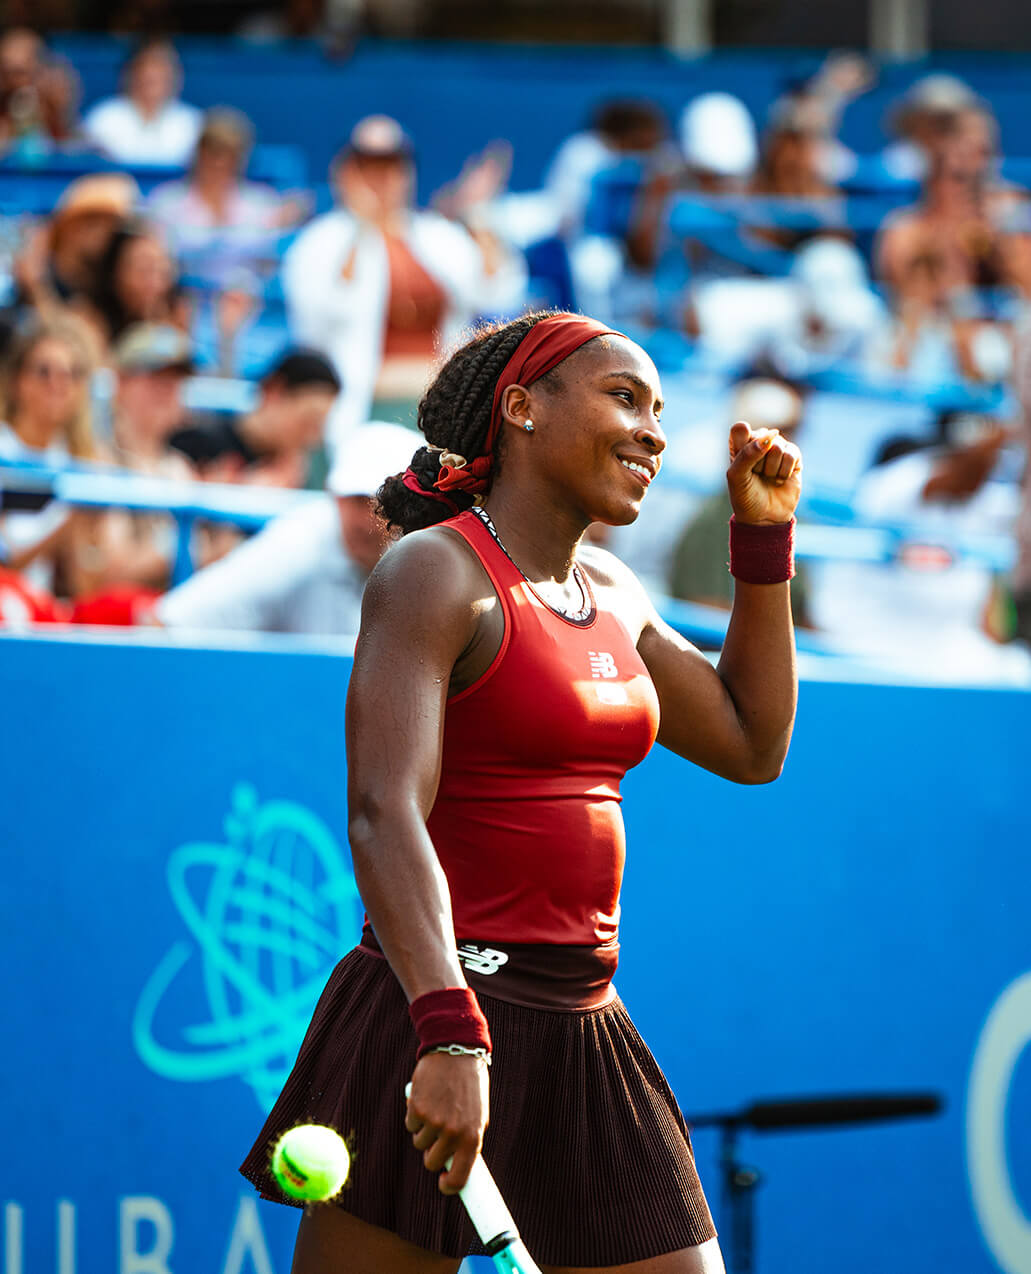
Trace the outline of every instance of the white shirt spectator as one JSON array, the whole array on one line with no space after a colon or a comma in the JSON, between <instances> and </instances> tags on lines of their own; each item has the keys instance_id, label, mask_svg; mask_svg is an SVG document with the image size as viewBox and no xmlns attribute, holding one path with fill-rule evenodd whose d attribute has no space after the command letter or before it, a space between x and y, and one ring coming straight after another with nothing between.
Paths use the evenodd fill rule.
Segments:
<instances>
[{"instance_id":1,"label":"white shirt spectator","mask_svg":"<svg viewBox=\"0 0 1031 1274\"><path fill-rule=\"evenodd\" d=\"M202 125L202 113L196 108L178 100L169 101L150 118L144 117L135 103L129 97L119 96L100 101L87 115L83 122L83 131L88 140L115 161L128 164L143 164L186 165L193 153Z\"/></svg>"},{"instance_id":2,"label":"white shirt spectator","mask_svg":"<svg viewBox=\"0 0 1031 1274\"><path fill-rule=\"evenodd\" d=\"M389 285L387 248L378 229L340 208L316 218L303 230L285 256L282 277L292 329L296 340L323 351L334 363L344 384L330 420L329 439L334 446L357 424L368 417L382 357ZM525 263L514 257L492 276L487 275L481 248L464 228L431 211L412 211L407 215L404 241L413 256L441 286L449 300L441 342L447 347L479 314L512 309L525 296ZM345 268L357 246L351 277L345 277Z\"/></svg>"},{"instance_id":3,"label":"white shirt spectator","mask_svg":"<svg viewBox=\"0 0 1031 1274\"><path fill-rule=\"evenodd\" d=\"M222 217L217 219L211 205L202 199L190 181L185 180L161 184L151 193L146 206L148 214L164 230L170 251L190 271L220 286L240 285L240 271L273 254L278 237L282 202L275 189L258 183L240 182L233 191Z\"/></svg>"},{"instance_id":4,"label":"white shirt spectator","mask_svg":"<svg viewBox=\"0 0 1031 1274\"><path fill-rule=\"evenodd\" d=\"M0 515L0 546L4 551L2 556L32 548L57 531L70 515L70 506L52 499L37 510L11 510ZM8 424L0 422L0 460L24 461L45 466L64 467L70 460L69 450L61 443L53 443L43 451L26 445ZM41 555L22 569L21 573L30 587L41 592L52 592L54 581L54 564L48 556Z\"/></svg>"},{"instance_id":5,"label":"white shirt spectator","mask_svg":"<svg viewBox=\"0 0 1031 1274\"><path fill-rule=\"evenodd\" d=\"M188 180L161 183L147 199L147 212L165 228L176 252L195 250L206 245L218 234L242 243L255 239L266 241L270 233L276 233L282 200L274 189L258 183L242 181L236 186L221 218L217 219L211 205L203 200Z\"/></svg>"},{"instance_id":6,"label":"white shirt spectator","mask_svg":"<svg viewBox=\"0 0 1031 1274\"><path fill-rule=\"evenodd\" d=\"M873 521L903 522L912 525L912 534L894 562L877 565L845 561L812 563L814 624L844 650L883 662L906 674L957 682L1010 681L1025 685L1031 677L1031 664L1025 651L995 643L983 630L982 619L994 578L988 565L951 555L945 548L959 536L1011 532L1018 496L1012 484L990 479L969 500L929 501L922 496L939 454L936 450L924 450L879 466L864 477L856 493L855 506L860 515Z\"/></svg>"},{"instance_id":7,"label":"white shirt spectator","mask_svg":"<svg viewBox=\"0 0 1031 1274\"><path fill-rule=\"evenodd\" d=\"M386 526L375 513L371 498L388 477L404 471L421 439L411 431L394 423L368 422L352 432L339 454L327 481L328 491L269 523L261 532L166 595L155 606L154 617L164 627L256 631L353 637L359 632L362 595L367 577L389 542Z\"/></svg>"},{"instance_id":8,"label":"white shirt spectator","mask_svg":"<svg viewBox=\"0 0 1031 1274\"><path fill-rule=\"evenodd\" d=\"M212 629L314 634L355 635L359 630L361 602L366 576L346 553L342 543L339 511L333 497L325 494L277 518L255 536L160 599L154 611L162 626L179 629Z\"/></svg>"},{"instance_id":9,"label":"white shirt spectator","mask_svg":"<svg viewBox=\"0 0 1031 1274\"><path fill-rule=\"evenodd\" d=\"M552 160L545 178L545 190L554 202L556 226L572 231L579 231L590 195L593 180L598 173L616 163L620 157L595 131L582 131L567 138L560 146Z\"/></svg>"}]
</instances>

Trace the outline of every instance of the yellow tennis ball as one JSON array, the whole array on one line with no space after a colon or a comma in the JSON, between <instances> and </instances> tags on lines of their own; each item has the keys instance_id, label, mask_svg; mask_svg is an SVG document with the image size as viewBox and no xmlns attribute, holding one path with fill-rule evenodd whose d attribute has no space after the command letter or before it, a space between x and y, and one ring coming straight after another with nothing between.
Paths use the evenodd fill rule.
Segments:
<instances>
[{"instance_id":1,"label":"yellow tennis ball","mask_svg":"<svg viewBox=\"0 0 1031 1274\"><path fill-rule=\"evenodd\" d=\"M315 1124L307 1124L292 1128L281 1136L273 1149L272 1172L283 1191L295 1198L307 1201L325 1201L334 1197L342 1187L348 1176L350 1164L349 1152L342 1138L331 1128Z\"/></svg>"}]
</instances>

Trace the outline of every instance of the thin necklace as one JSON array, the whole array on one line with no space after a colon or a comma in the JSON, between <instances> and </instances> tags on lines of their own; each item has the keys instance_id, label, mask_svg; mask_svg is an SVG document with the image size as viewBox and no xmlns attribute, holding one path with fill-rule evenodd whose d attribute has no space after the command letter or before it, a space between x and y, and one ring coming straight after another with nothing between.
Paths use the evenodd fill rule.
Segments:
<instances>
[{"instance_id":1,"label":"thin necklace","mask_svg":"<svg viewBox=\"0 0 1031 1274\"><path fill-rule=\"evenodd\" d=\"M589 618L594 608L593 599L579 564L574 562L572 569L572 576L580 592L581 606L574 609L557 606L548 601L537 592L537 587L532 583L514 560L503 543L492 520L486 510L477 506L471 510L483 523L499 547L533 591L547 607L561 617L576 622L581 622Z\"/></svg>"}]
</instances>

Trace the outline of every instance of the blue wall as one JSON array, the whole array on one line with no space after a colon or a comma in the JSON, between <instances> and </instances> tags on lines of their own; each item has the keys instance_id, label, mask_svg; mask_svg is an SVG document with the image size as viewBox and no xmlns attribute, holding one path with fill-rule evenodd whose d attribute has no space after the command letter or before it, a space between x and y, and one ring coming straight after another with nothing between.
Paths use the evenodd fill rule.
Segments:
<instances>
[{"instance_id":1,"label":"blue wall","mask_svg":"<svg viewBox=\"0 0 1031 1274\"><path fill-rule=\"evenodd\" d=\"M702 59L681 59L656 48L551 48L443 43L413 44L365 39L347 61L327 60L315 45L299 42L283 47L250 47L236 41L181 40L186 99L200 106L231 103L252 117L262 143L293 143L306 151L313 180L323 180L329 160L360 116L379 110L395 115L411 133L417 145L423 198L456 175L464 157L496 138L509 138L514 147L513 189L535 188L560 141L584 125L599 99L633 94L652 98L675 120L689 98L706 91L729 91L741 96L761 126L769 107L790 81L815 70L821 58L815 54L722 51ZM915 78L934 68L960 74L992 102L1000 116L1004 152L1014 157L1031 155L1027 58L956 54L929 62L885 66L876 89L856 101L846 113L842 139L863 153L878 150L887 140L882 127L887 108ZM53 42L73 60L82 77L86 107L117 89L119 68L129 45L109 39L66 37Z\"/></svg>"},{"instance_id":2,"label":"blue wall","mask_svg":"<svg viewBox=\"0 0 1031 1274\"><path fill-rule=\"evenodd\" d=\"M349 661L328 654L214 651L0 638L4 873L0 915L5 970L4 1049L0 1072L8 1147L0 1171L4 1253L24 1256L2 1274L287 1274L296 1213L253 1201L235 1170L293 1053L327 968L354 939L360 914L346 862L342 717ZM758 1208L760 1274L866 1274L872 1267L915 1274L1031 1274L1031 1000L1018 980L1031 970L1025 732L1030 698L1017 692L803 683L797 734L784 777L772 788L736 789L657 749L625 784L630 847L619 988L689 1113L741 1107L755 1098L917 1088L942 1093L948 1106L940 1119L857 1130L746 1136L743 1152L765 1172ZM700 1129L695 1142L704 1183L717 1201L716 1138ZM976 1054L980 1059L973 1162L967 1154L967 1091ZM971 1200L970 1168L988 1183L979 1212ZM985 1038L985 1019L1011 986Z\"/></svg>"}]
</instances>

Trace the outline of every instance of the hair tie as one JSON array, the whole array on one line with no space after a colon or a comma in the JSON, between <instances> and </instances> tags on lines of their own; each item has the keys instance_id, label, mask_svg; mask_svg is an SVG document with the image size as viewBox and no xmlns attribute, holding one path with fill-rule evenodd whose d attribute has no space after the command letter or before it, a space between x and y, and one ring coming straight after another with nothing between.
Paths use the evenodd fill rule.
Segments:
<instances>
[{"instance_id":1,"label":"hair tie","mask_svg":"<svg viewBox=\"0 0 1031 1274\"><path fill-rule=\"evenodd\" d=\"M401 476L402 485L410 491L424 497L446 505L455 516L463 511L453 500L441 492L423 487L417 475L411 467L408 467Z\"/></svg>"}]
</instances>

